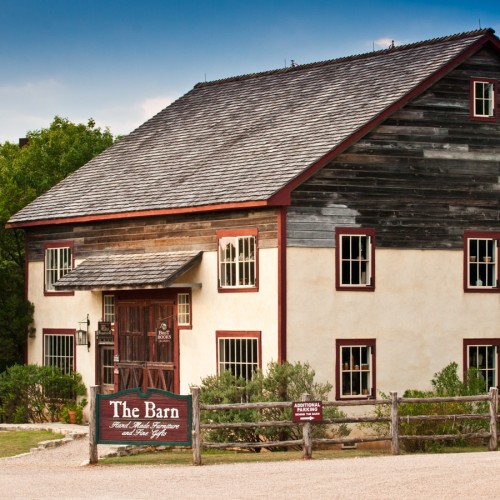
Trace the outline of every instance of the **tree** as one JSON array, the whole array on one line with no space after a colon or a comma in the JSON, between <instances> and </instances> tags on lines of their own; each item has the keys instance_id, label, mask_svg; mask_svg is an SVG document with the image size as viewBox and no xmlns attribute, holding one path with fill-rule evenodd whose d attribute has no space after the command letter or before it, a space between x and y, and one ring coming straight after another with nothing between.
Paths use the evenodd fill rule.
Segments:
<instances>
[{"instance_id":1,"label":"tree","mask_svg":"<svg viewBox=\"0 0 500 500\"><path fill-rule=\"evenodd\" d=\"M56 116L48 128L27 132L27 144L23 147L7 142L0 145L0 373L14 363L23 362L25 341L33 316L33 306L26 301L24 295L24 233L20 230L5 230L5 225L12 215L66 177L112 144L114 140L109 130L102 130L96 126L93 120L89 119L87 124L75 124L66 119Z\"/></svg>"}]
</instances>

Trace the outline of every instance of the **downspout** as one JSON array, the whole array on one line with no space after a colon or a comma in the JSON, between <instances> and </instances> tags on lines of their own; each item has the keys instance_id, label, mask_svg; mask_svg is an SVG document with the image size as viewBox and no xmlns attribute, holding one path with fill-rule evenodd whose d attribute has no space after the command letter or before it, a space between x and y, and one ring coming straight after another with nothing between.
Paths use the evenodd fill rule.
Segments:
<instances>
[{"instance_id":1,"label":"downspout","mask_svg":"<svg viewBox=\"0 0 500 500\"><path fill-rule=\"evenodd\" d=\"M287 320L287 301L286 257L287 253L286 234L286 223L287 207L280 207L278 213L278 228L277 232L278 258L278 363L283 363L287 361L287 336L286 332Z\"/></svg>"}]
</instances>

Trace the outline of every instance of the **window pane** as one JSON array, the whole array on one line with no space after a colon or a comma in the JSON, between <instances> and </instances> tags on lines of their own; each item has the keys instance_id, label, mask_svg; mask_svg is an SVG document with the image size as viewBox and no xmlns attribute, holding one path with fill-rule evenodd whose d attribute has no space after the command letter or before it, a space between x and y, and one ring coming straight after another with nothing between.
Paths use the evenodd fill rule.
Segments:
<instances>
[{"instance_id":1,"label":"window pane","mask_svg":"<svg viewBox=\"0 0 500 500\"><path fill-rule=\"evenodd\" d=\"M74 336L70 334L44 334L44 366L54 366L60 368L64 373L69 374L74 368Z\"/></svg>"},{"instance_id":2,"label":"window pane","mask_svg":"<svg viewBox=\"0 0 500 500\"><path fill-rule=\"evenodd\" d=\"M478 372L478 377L484 381L484 391L488 392L491 387L496 387L497 383L496 362L497 350L496 346L490 345L470 345L468 348L468 368L475 368Z\"/></svg>"},{"instance_id":3,"label":"window pane","mask_svg":"<svg viewBox=\"0 0 500 500\"><path fill-rule=\"evenodd\" d=\"M341 396L346 397L352 396L356 397L360 395L367 396L371 394L371 381L372 377L371 368L371 347L367 346L342 346L340 350L341 356Z\"/></svg>"},{"instance_id":4,"label":"window pane","mask_svg":"<svg viewBox=\"0 0 500 500\"><path fill-rule=\"evenodd\" d=\"M218 344L219 368L219 373L225 370L229 370L236 377L242 377L246 379L252 379L254 371L259 367L258 352L258 338L219 338Z\"/></svg>"},{"instance_id":5,"label":"window pane","mask_svg":"<svg viewBox=\"0 0 500 500\"><path fill-rule=\"evenodd\" d=\"M219 241L220 287L236 287L255 286L256 282L256 265L255 254L256 240L254 236L248 237L221 237Z\"/></svg>"}]
</instances>

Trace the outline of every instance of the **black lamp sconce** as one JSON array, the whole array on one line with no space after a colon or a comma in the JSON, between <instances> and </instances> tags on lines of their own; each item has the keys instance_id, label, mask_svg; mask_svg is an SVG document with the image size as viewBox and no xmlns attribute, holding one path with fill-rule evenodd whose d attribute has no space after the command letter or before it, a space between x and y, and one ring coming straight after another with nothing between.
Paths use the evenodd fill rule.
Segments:
<instances>
[{"instance_id":1,"label":"black lamp sconce","mask_svg":"<svg viewBox=\"0 0 500 500\"><path fill-rule=\"evenodd\" d=\"M76 337L77 345L86 345L89 351L90 347L90 340L88 331L89 329L90 322L89 318L89 314L88 313L86 319L83 320L78 322L79 324L79 328L76 332ZM85 325L86 327L84 330L81 325Z\"/></svg>"}]
</instances>

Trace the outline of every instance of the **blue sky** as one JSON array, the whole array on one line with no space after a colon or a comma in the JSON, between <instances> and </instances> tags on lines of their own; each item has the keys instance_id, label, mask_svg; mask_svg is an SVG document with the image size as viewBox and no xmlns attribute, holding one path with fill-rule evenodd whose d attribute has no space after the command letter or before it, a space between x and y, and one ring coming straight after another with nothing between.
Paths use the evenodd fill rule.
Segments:
<instances>
[{"instance_id":1,"label":"blue sky","mask_svg":"<svg viewBox=\"0 0 500 500\"><path fill-rule=\"evenodd\" d=\"M488 27L495 29L500 37L500 4L496 1L488 2L428 0L412 1L359 0L355 2L331 0L255 0L251 1L219 0L0 0L0 140L14 142L31 130L47 127L56 114L76 122L85 122L92 117L100 127L109 127L114 135L128 133L199 82L283 67L293 59L298 63L319 61L386 48L393 39L397 45Z\"/></svg>"}]
</instances>

